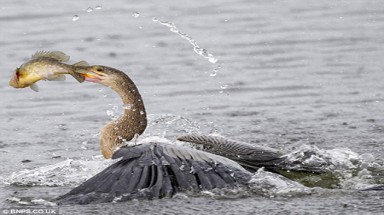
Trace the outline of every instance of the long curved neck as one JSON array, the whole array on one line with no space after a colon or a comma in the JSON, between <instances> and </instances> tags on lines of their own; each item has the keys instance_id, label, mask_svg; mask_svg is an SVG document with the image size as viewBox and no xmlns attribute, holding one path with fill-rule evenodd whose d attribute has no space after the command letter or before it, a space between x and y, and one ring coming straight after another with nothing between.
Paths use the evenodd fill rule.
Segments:
<instances>
[{"instance_id":1,"label":"long curved neck","mask_svg":"<svg viewBox=\"0 0 384 215\"><path fill-rule=\"evenodd\" d=\"M125 110L123 115L119 118L109 123L101 129L100 140L100 146L102 154L106 159L111 158L115 150L120 146L126 141L132 140L134 137L143 133L146 127L147 123L147 119L144 104L142 100L141 96L137 88L134 83L126 74L119 71L120 73L118 80L115 80L110 86L115 92L119 94L123 102Z\"/></svg>"}]
</instances>

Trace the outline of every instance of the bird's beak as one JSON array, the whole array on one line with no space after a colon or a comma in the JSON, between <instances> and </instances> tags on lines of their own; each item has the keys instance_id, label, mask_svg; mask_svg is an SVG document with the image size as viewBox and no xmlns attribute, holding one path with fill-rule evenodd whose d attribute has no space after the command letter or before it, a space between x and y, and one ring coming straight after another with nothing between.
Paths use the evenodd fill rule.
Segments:
<instances>
[{"instance_id":1,"label":"bird's beak","mask_svg":"<svg viewBox=\"0 0 384 215\"><path fill-rule=\"evenodd\" d=\"M96 71L94 71L90 68L86 68L85 71L87 72L83 72L79 73L85 78L85 81L98 83L102 81L104 78L104 77L103 73Z\"/></svg>"}]
</instances>

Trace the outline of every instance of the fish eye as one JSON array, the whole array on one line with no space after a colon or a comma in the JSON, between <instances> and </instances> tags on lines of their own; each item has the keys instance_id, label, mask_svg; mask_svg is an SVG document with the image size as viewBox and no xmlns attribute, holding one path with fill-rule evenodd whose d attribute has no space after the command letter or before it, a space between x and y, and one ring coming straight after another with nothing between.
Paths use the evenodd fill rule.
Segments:
<instances>
[{"instance_id":1,"label":"fish eye","mask_svg":"<svg viewBox=\"0 0 384 215\"><path fill-rule=\"evenodd\" d=\"M103 72L104 70L102 68L98 67L96 70L99 72Z\"/></svg>"}]
</instances>

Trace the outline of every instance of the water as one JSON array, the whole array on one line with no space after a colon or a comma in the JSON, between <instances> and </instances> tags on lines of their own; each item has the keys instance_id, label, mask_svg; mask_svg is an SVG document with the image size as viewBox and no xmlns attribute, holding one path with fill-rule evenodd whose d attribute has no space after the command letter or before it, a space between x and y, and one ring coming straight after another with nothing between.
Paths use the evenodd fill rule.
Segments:
<instances>
[{"instance_id":1,"label":"water","mask_svg":"<svg viewBox=\"0 0 384 215\"><path fill-rule=\"evenodd\" d=\"M130 4L125 1L69 1L61 2L44 0L38 1L2 1L0 8L0 44L2 48L0 55L1 72L0 77L0 178L0 207L22 206L23 202L29 204L45 204L110 164L100 158L97 140L99 129L113 116L105 113L117 113L123 109L118 97L110 89L90 83L79 84L69 77L65 82L40 82L40 93L27 89L14 89L7 86L11 72L38 50L60 50L71 56L71 62L86 60L91 64L109 65L125 71L135 82L140 90L147 108L152 117L152 133L170 139L189 131L221 134L235 139L280 149L288 152L313 147L316 152L324 153L326 158L338 159L345 170L350 171L349 161L355 159L363 164L358 176L347 179L341 189L301 189L279 179L261 172L255 178L256 185L248 192L213 194L208 193L196 197L178 196L173 199L68 207L61 207L63 214L111 213L128 212L133 214L146 213L173 214L183 212L187 214L275 214L279 213L304 214L380 214L383 210L383 192L357 192L353 190L373 183L372 174L364 171L364 165L383 166L384 132L383 104L384 6L381 1L281 1L191 1L176 5L174 1L151 2L143 1ZM186 34L217 58L220 65L211 63L195 52L188 41L158 23L160 20L174 23L178 30ZM27 170L33 170L19 179L19 185L5 183L10 176ZM88 13L87 8L95 9Z\"/></svg>"}]
</instances>

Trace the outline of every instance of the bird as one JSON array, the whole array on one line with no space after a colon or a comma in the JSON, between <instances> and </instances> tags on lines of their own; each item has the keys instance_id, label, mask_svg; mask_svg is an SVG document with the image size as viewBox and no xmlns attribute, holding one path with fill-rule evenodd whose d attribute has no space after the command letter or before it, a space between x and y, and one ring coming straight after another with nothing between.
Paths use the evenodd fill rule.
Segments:
<instances>
[{"instance_id":1,"label":"bird","mask_svg":"<svg viewBox=\"0 0 384 215\"><path fill-rule=\"evenodd\" d=\"M99 65L84 67L88 72L82 74L86 81L100 84L110 88L119 95L125 108L122 116L106 124L101 130L99 138L101 153L107 159L114 159L118 161L65 194L56 199L59 204L85 204L126 201L133 199L157 199L167 197L171 197L180 192L195 192L207 190L227 188L231 189L247 185L255 171L261 168L275 172L286 167L284 153L272 148L257 146L216 136L193 134L188 134L178 137L178 140L202 146L202 150L191 147L186 147L154 141L136 144L137 138L144 132L147 126L147 117L144 103L137 87L127 74L115 68ZM317 173L318 169L310 169L305 171ZM135 144L126 144L129 140Z\"/></svg>"},{"instance_id":2,"label":"bird","mask_svg":"<svg viewBox=\"0 0 384 215\"><path fill-rule=\"evenodd\" d=\"M113 164L64 195L57 198L58 204L86 204L128 200L133 199L156 199L166 197L170 197L179 192L192 192L217 188L233 188L247 184L252 174L236 162L225 157L191 148L156 142L151 142L129 146L124 146L127 141L134 140L143 133L147 125L147 116L142 98L134 82L123 72L111 67L96 65L87 68L88 73L83 74L86 81L98 83L111 88L120 96L124 106L124 114L117 119L105 125L101 130L99 139L101 152L106 159L119 159Z\"/></svg>"}]
</instances>

